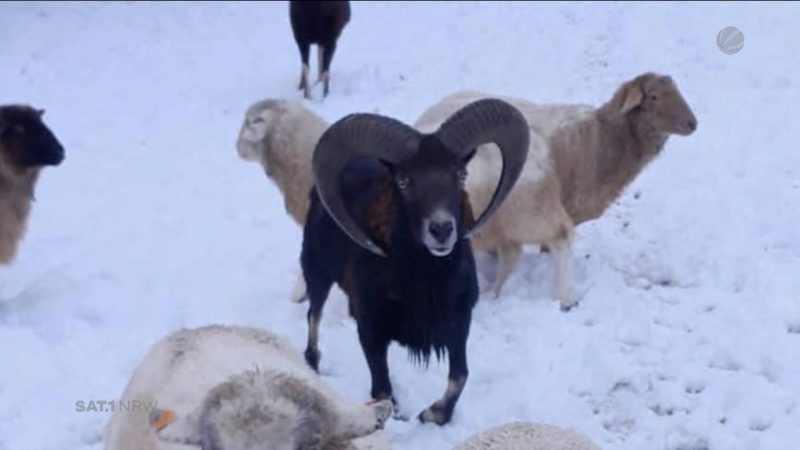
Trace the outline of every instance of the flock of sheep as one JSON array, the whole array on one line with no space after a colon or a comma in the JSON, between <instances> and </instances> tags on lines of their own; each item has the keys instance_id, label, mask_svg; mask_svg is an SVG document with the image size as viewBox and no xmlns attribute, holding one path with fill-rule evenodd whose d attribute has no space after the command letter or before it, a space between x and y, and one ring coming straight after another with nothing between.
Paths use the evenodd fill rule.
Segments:
<instances>
[{"instance_id":1,"label":"flock of sheep","mask_svg":"<svg viewBox=\"0 0 800 450\"><path fill-rule=\"evenodd\" d=\"M523 245L538 245L555 255L554 297L565 312L577 305L571 286L571 242L576 225L599 217L637 175L660 153L670 135L690 135L698 122L671 77L647 72L623 83L603 105L542 105L522 99L464 90L445 97L423 112L412 128L395 120L367 114L349 116L330 126L296 100L263 100L248 108L237 146L241 158L259 163L283 193L286 211L304 230L300 275L292 294L293 301L309 300L307 362L315 370L319 362L318 330L325 298L332 284L336 282L349 298L351 313L357 321L359 337L372 377L372 398L393 400L386 362L387 342L398 341L419 359L448 354L450 369L446 393L418 416L422 422L447 423L468 376L464 347L477 290L471 250L495 254L500 266L488 291L496 298L518 262ZM561 429L553 440L535 424L516 424L488 432L481 445L461 448L594 448L587 444L560 446L559 439L583 439ZM369 155L372 161L355 158ZM482 212L476 221L472 212Z\"/></svg>"},{"instance_id":2,"label":"flock of sheep","mask_svg":"<svg viewBox=\"0 0 800 450\"><path fill-rule=\"evenodd\" d=\"M660 153L670 135L690 135L698 123L671 77L647 72L623 83L604 105L541 105L522 99L464 90L445 97L423 112L413 126L377 114L351 114L331 125L297 101L267 99L248 108L236 147L241 158L259 163L283 194L286 212L302 227L301 273L291 294L294 301L308 300L308 343L303 358L282 337L265 330L233 326L211 326L175 332L155 344L132 376L121 400L158 400L158 411L116 411L106 429L106 450L202 448L206 450L287 449L389 449L380 431L396 407L386 360L391 341L406 346L417 361L447 357L450 364L446 392L417 417L423 422L448 423L469 375L466 351L473 308L480 295L473 251L488 251L499 260L495 280L484 289L497 298L517 264L524 245L538 245L553 254L555 271L553 295L565 312L576 306L571 277L571 245L575 226L599 217L641 170ZM61 163L65 150L42 120L43 111L20 105L0 106L0 263L11 263L23 234L42 167ZM318 345L323 306L334 283L346 293L372 379L370 404L348 405L316 374L321 354ZM308 97L308 46L314 42L320 45L320 79L328 95L328 72L337 39L350 17L349 2L291 2L291 20L303 62L300 87ZM535 423L513 423L479 433L456 449L597 449L595 445L572 431Z\"/></svg>"}]
</instances>

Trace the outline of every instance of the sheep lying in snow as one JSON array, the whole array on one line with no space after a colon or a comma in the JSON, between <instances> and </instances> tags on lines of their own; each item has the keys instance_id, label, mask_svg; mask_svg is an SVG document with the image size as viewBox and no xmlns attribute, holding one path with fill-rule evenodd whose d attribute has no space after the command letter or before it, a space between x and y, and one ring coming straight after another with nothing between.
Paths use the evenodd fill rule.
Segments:
<instances>
[{"instance_id":1,"label":"sheep lying in snow","mask_svg":"<svg viewBox=\"0 0 800 450\"><path fill-rule=\"evenodd\" d=\"M0 107L0 264L9 264L16 256L18 245L25 232L27 220L31 210L31 203L34 198L34 191L41 169L48 165L58 166L64 158L64 149L51 131L42 121L43 110L39 110L23 105L9 105Z\"/></svg>"},{"instance_id":2,"label":"sheep lying in snow","mask_svg":"<svg viewBox=\"0 0 800 450\"><path fill-rule=\"evenodd\" d=\"M542 244L552 250L555 260L554 296L560 301L563 311L575 305L571 285L571 243L574 226L600 216L642 169L659 154L670 134L689 135L696 129L697 121L672 79L668 76L646 73L624 83L607 103L596 109L585 105L537 105L522 99L502 97L476 92L460 92L447 97L423 113L414 126L423 131L433 130L454 111L473 101L490 96L506 100L522 111L531 129L529 156L522 176L508 199L493 218L472 240L475 249L496 253L499 264L492 290L498 297L504 283L518 262L523 244ZM501 162L497 152L482 151L472 160L466 187L475 210L480 211L489 203Z\"/></svg>"},{"instance_id":3,"label":"sheep lying in snow","mask_svg":"<svg viewBox=\"0 0 800 450\"><path fill-rule=\"evenodd\" d=\"M597 446L585 437L573 431L542 424L517 422L496 427L477 434L457 446L452 450L600 450Z\"/></svg>"},{"instance_id":4,"label":"sheep lying in snow","mask_svg":"<svg viewBox=\"0 0 800 450\"><path fill-rule=\"evenodd\" d=\"M319 138L328 126L327 122L295 101L277 100L268 99L253 104L248 110L239 135L237 146L239 156L246 160L260 163L269 179L275 183L282 192L286 211L300 227L304 225L309 204L309 193L312 185L311 162L314 149ZM298 276L291 298L300 302L305 296L305 282L301 272Z\"/></svg>"},{"instance_id":5,"label":"sheep lying in snow","mask_svg":"<svg viewBox=\"0 0 800 450\"><path fill-rule=\"evenodd\" d=\"M208 326L178 331L157 342L135 371L119 404L128 405L137 400L145 405L157 402L158 411L131 408L115 410L106 429L105 450L164 450L194 448L205 450L308 449L389 448L380 436L366 436L381 428L392 411L391 401L385 401L363 406L348 406L308 367L303 359L280 337L267 331L244 327ZM172 421L163 421L164 416L173 416Z\"/></svg>"}]
</instances>

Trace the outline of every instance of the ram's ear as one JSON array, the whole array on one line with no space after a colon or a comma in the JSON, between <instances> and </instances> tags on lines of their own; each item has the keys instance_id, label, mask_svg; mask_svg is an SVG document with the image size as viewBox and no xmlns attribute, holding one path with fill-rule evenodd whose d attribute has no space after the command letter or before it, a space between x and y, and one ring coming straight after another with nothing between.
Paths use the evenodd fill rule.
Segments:
<instances>
[{"instance_id":1,"label":"ram's ear","mask_svg":"<svg viewBox=\"0 0 800 450\"><path fill-rule=\"evenodd\" d=\"M45 109L37 109L36 111L40 119L41 118L42 118L45 113Z\"/></svg>"},{"instance_id":2,"label":"ram's ear","mask_svg":"<svg viewBox=\"0 0 800 450\"><path fill-rule=\"evenodd\" d=\"M189 414L182 417L171 410L165 409L155 409L149 413L149 424L161 441L186 445L193 445L198 446L202 444L202 439L200 427L199 414Z\"/></svg>"}]
</instances>

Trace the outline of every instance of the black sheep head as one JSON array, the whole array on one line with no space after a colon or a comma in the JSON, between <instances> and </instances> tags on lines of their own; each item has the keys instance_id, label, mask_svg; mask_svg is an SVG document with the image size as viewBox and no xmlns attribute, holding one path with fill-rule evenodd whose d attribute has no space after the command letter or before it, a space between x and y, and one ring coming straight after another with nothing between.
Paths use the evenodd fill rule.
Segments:
<instances>
[{"instance_id":1,"label":"black sheep head","mask_svg":"<svg viewBox=\"0 0 800 450\"><path fill-rule=\"evenodd\" d=\"M41 121L45 110L38 110L28 106L13 105L0 107L0 156L5 164L20 170L50 165L56 166L62 162L65 156L64 148L49 128Z\"/></svg>"},{"instance_id":2,"label":"black sheep head","mask_svg":"<svg viewBox=\"0 0 800 450\"><path fill-rule=\"evenodd\" d=\"M355 157L374 157L385 164L393 175L395 185L407 217L412 234L432 255L442 257L450 254L459 238L468 237L486 223L510 192L522 171L527 155L529 140L529 130L527 122L519 111L511 105L498 99L483 99L465 106L445 121L437 131L431 134L424 134L396 120L373 114L354 114L346 117L329 127L318 142L313 158L314 182L324 206L342 230L361 246L379 255L385 256L385 252L372 241L350 215L341 194L340 175L343 168ZM503 165L500 180L489 205L476 222L467 229L461 222L462 189L467 163L478 147L492 142L501 150Z\"/></svg>"}]
</instances>

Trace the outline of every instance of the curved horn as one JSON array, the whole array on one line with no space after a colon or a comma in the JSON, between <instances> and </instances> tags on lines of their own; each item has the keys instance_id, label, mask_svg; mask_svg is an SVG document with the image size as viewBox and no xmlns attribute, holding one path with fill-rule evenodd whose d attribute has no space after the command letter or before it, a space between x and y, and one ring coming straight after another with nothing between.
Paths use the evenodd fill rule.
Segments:
<instances>
[{"instance_id":1,"label":"curved horn","mask_svg":"<svg viewBox=\"0 0 800 450\"><path fill-rule=\"evenodd\" d=\"M482 99L465 106L444 122L436 133L445 146L462 156L484 144L495 143L501 151L503 163L500 180L490 203L480 217L464 236L469 237L485 224L511 191L521 173L527 157L530 134L527 121L518 109L506 102L498 99Z\"/></svg>"},{"instance_id":2,"label":"curved horn","mask_svg":"<svg viewBox=\"0 0 800 450\"><path fill-rule=\"evenodd\" d=\"M316 146L312 162L314 182L323 204L328 212L343 231L359 245L378 255L385 256L385 252L371 240L350 214L342 198L341 181L341 172L350 160L359 156L374 157L395 164L405 159L417 151L421 137L416 130L394 119L374 114L351 114L333 124L323 133Z\"/></svg>"}]
</instances>

